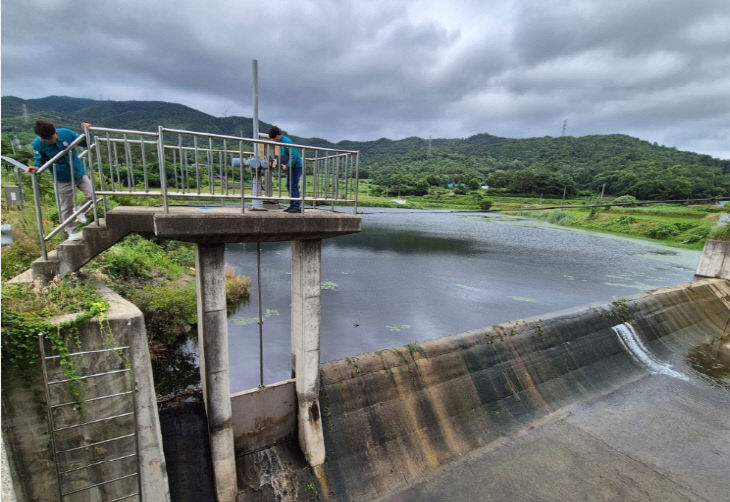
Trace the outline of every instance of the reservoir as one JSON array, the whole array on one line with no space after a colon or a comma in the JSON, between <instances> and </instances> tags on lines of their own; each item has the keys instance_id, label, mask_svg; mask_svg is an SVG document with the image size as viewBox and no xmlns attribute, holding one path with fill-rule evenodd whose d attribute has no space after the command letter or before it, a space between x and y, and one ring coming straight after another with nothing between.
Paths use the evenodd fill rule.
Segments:
<instances>
[{"instance_id":1,"label":"reservoir","mask_svg":"<svg viewBox=\"0 0 730 502\"><path fill-rule=\"evenodd\" d=\"M363 232L322 241L322 285L321 360L327 361L431 339L589 303L611 301L655 288L692 281L701 252L663 246L648 242L576 230L529 219L493 214L413 211L400 209L361 208ZM261 243L261 270L264 353L264 384L270 384L290 377L291 344L290 337L291 243ZM231 393L245 390L259 385L259 342L256 244L229 244L226 248L226 263L238 274L251 278L251 302L240 306L228 319Z\"/></svg>"}]
</instances>

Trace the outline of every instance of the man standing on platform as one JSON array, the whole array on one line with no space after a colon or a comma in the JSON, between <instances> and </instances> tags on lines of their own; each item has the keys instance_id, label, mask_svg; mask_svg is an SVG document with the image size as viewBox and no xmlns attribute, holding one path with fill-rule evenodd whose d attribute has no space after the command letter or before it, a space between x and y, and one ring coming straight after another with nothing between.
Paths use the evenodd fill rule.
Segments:
<instances>
[{"instance_id":1,"label":"man standing on platform","mask_svg":"<svg viewBox=\"0 0 730 502\"><path fill-rule=\"evenodd\" d=\"M299 186L300 179L302 175L302 158L297 148L285 146L282 146L280 153L282 167L287 173L287 188L292 199L289 206L284 211L292 213L296 213L301 212L300 200L298 200L301 196ZM271 139L278 142L286 144L293 144L292 140L283 134L280 128L273 125L268 134Z\"/></svg>"}]
</instances>

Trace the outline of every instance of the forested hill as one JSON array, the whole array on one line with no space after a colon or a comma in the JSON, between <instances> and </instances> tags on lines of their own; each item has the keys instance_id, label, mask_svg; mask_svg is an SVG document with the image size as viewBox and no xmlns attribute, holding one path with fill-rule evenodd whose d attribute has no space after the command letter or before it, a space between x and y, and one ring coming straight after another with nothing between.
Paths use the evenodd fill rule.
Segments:
<instances>
[{"instance_id":1,"label":"forested hill","mask_svg":"<svg viewBox=\"0 0 730 502\"><path fill-rule=\"evenodd\" d=\"M455 183L473 187L485 184L513 193L528 194L561 195L564 190L570 195L600 191L605 183L608 194L632 194L641 199L700 197L730 195L730 159L721 160L709 156L662 146L625 135L598 135L579 137L550 137L515 139L479 134L466 138L429 140L413 137L397 140L383 138L373 141L342 141L336 144L323 139L290 134L295 142L361 151L361 174L386 189L398 190L403 194L426 193L430 188ZM252 119L247 117L215 117L180 104L157 101L105 101L57 96L28 100L7 96L2 98L2 133L27 145L34 137L32 126L37 117L49 118L59 127L78 129L81 120L106 127L153 131L159 126L249 137L252 133ZM261 122L260 131L267 131L271 124Z\"/></svg>"}]
</instances>

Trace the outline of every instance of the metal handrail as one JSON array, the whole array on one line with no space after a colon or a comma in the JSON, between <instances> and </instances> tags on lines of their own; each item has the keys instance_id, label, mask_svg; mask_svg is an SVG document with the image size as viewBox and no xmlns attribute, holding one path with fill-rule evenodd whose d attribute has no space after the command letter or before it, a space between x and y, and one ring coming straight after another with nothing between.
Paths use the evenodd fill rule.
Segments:
<instances>
[{"instance_id":1,"label":"metal handrail","mask_svg":"<svg viewBox=\"0 0 730 502\"><path fill-rule=\"evenodd\" d=\"M290 143L284 144L265 138L249 138L157 126L157 132L89 126L70 144L31 174L37 224L42 258L48 260L46 243L70 224L83 212L93 212L93 224L99 225L99 201L105 217L108 208L107 196L129 196L160 197L165 213L175 199L207 199L228 202L240 201L240 212L246 212L246 201L251 202L254 209L263 209L263 202L272 200L299 204L303 212L306 205L329 204L332 211L336 205L351 205L357 214L359 151ZM74 209L73 213L47 234L44 227L38 176L67 154L69 158L69 167L73 170L73 152L85 140L88 147L77 154L84 164L91 183L93 196L91 202ZM276 152L279 147L298 148L302 161L301 192L297 199L287 192L288 173L282 170L281 156ZM58 187L54 169L54 191ZM239 165L234 165L233 158L238 158Z\"/></svg>"}]
</instances>

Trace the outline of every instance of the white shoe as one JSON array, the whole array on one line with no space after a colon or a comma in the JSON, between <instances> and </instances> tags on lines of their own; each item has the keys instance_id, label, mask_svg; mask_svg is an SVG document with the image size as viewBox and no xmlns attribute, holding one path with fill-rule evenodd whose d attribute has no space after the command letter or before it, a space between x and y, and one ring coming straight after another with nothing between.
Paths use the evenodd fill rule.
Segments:
<instances>
[{"instance_id":1,"label":"white shoe","mask_svg":"<svg viewBox=\"0 0 730 502\"><path fill-rule=\"evenodd\" d=\"M81 224L85 224L87 223L87 219L84 213L82 213L78 215L76 219L77 223Z\"/></svg>"},{"instance_id":2,"label":"white shoe","mask_svg":"<svg viewBox=\"0 0 730 502\"><path fill-rule=\"evenodd\" d=\"M79 234L76 232L69 232L68 235L68 240L75 241L80 239L81 238Z\"/></svg>"}]
</instances>

